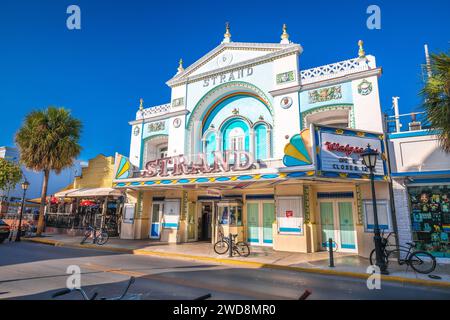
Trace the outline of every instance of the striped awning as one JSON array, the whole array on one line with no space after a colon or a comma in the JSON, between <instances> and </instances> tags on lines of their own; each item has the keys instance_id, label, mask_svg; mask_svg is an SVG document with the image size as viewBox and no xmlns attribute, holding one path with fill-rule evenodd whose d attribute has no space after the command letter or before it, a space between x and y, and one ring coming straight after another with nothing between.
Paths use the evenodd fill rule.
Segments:
<instances>
[{"instance_id":1,"label":"striped awning","mask_svg":"<svg viewBox=\"0 0 450 320\"><path fill-rule=\"evenodd\" d=\"M116 196L118 197L123 195L123 192L119 190L111 188L79 188L77 189L70 189L57 192L54 196L58 198L80 198L97 197Z\"/></svg>"}]
</instances>

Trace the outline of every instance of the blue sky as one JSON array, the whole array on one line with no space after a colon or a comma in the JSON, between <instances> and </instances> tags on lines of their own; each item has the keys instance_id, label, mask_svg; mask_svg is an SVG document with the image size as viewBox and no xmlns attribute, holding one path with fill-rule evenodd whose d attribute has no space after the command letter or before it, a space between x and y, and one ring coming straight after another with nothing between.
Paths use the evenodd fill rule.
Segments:
<instances>
[{"instance_id":1,"label":"blue sky","mask_svg":"<svg viewBox=\"0 0 450 320\"><path fill-rule=\"evenodd\" d=\"M420 101L417 93L422 85L420 64L424 63L423 43L428 43L431 52L448 51L450 28L448 18L450 0L408 1L372 1L356 0L334 1L233 1L170 1L42 0L38 1L0 0L0 109L3 115L0 130L0 145L13 145L13 138L25 115L31 110L52 105L68 107L84 124L81 142L83 149L81 159L86 160L100 153L112 156L116 151L128 155L129 150L130 128L128 121L133 119L141 96L147 106L169 102L170 91L165 82L174 75L180 56L188 66L219 44L223 37L225 21L230 21L233 40L243 42L279 42L282 24L287 23L291 41L302 44L304 51L300 58L301 68L305 69L355 57L357 53L357 40L364 39L366 53L375 55L379 66L383 66L383 74L379 81L382 109L390 109L392 95L400 96L401 113L419 109ZM71 3L81 7L81 30L70 31L66 27L66 9ZM381 7L381 30L369 30L366 26L366 9L371 3Z\"/></svg>"}]
</instances>

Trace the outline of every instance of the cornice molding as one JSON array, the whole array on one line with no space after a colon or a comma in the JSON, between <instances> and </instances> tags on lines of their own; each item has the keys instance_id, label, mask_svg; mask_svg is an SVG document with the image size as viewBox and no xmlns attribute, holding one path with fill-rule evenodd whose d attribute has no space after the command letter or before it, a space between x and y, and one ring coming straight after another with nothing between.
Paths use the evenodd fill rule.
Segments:
<instances>
[{"instance_id":1,"label":"cornice molding","mask_svg":"<svg viewBox=\"0 0 450 320\"><path fill-rule=\"evenodd\" d=\"M283 95L295 92L313 89L341 83L354 80L368 77L375 76L375 75L379 77L382 73L382 68L378 66L378 68L356 72L352 74L348 74L338 77L332 79L328 79L312 83L305 85L296 85L291 87L275 90L268 91L272 97Z\"/></svg>"},{"instance_id":2,"label":"cornice molding","mask_svg":"<svg viewBox=\"0 0 450 320\"><path fill-rule=\"evenodd\" d=\"M188 76L184 78L182 73L179 78L173 78L166 83L169 87L174 87L189 83L200 81L213 75L219 75L239 69L253 66L269 62L287 56L294 54L300 54L302 51L302 46L295 44L296 45L288 45L288 47L268 54L263 56L244 61L221 68L220 68L206 72L190 77Z\"/></svg>"},{"instance_id":3,"label":"cornice molding","mask_svg":"<svg viewBox=\"0 0 450 320\"><path fill-rule=\"evenodd\" d=\"M187 110L178 110L180 111L176 111L159 115L149 118L144 118L144 124L156 121L164 120L177 116L185 115L189 114L189 111ZM129 121L129 125L131 125L142 124L143 122L142 118L137 120Z\"/></svg>"}]
</instances>

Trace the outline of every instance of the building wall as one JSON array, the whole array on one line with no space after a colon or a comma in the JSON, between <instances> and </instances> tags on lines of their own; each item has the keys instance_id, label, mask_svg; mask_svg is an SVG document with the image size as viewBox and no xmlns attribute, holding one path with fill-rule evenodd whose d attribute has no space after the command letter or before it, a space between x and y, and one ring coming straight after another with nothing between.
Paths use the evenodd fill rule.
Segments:
<instances>
[{"instance_id":1,"label":"building wall","mask_svg":"<svg viewBox=\"0 0 450 320\"><path fill-rule=\"evenodd\" d=\"M114 162L115 160L113 156L106 157L100 154L94 158L89 160L88 166L83 168L81 176L76 178L73 183L73 188L103 188L112 187L112 183L114 171Z\"/></svg>"},{"instance_id":2,"label":"building wall","mask_svg":"<svg viewBox=\"0 0 450 320\"><path fill-rule=\"evenodd\" d=\"M391 159L392 171L396 173L408 173L438 171L445 170L450 171L450 154L446 154L439 146L438 137L432 134L427 130L422 130L420 131L412 131L389 134L389 145L391 153Z\"/></svg>"}]
</instances>

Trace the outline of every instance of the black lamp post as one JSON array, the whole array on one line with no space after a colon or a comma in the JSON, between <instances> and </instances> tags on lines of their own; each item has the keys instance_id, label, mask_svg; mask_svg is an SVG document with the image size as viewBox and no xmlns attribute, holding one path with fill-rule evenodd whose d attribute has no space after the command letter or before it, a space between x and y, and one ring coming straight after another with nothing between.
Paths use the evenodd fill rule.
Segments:
<instances>
[{"instance_id":1,"label":"black lamp post","mask_svg":"<svg viewBox=\"0 0 450 320\"><path fill-rule=\"evenodd\" d=\"M376 265L379 267L382 274L388 274L386 261L383 255L381 237L378 219L376 197L374 179L374 171L379 154L380 153L370 147L369 143L367 147L361 155L363 164L368 168L370 172L370 176L372 193L372 197L374 218L374 240L376 256Z\"/></svg>"},{"instance_id":2,"label":"black lamp post","mask_svg":"<svg viewBox=\"0 0 450 320\"><path fill-rule=\"evenodd\" d=\"M26 192L30 184L29 183L26 179L21 185L21 187L23 191L23 196L21 206L21 210L19 218L19 222L18 226L17 233L15 241L18 242L22 241L21 240L21 228L23 213L24 209L25 199Z\"/></svg>"}]
</instances>

